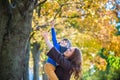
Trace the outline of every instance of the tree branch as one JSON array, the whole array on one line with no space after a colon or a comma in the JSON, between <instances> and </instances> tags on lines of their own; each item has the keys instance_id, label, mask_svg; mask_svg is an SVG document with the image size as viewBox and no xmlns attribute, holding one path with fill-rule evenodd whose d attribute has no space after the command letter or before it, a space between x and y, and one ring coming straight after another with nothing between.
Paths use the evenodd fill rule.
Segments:
<instances>
[{"instance_id":1,"label":"tree branch","mask_svg":"<svg viewBox=\"0 0 120 80\"><path fill-rule=\"evenodd\" d=\"M73 3L68 3L60 4L60 6L53 19L56 19L57 15L59 14L62 9L62 7L67 5L74 4L81 4L81 2L77 2ZM48 23L52 21L52 20L42 25L38 25L34 31L37 31L41 28L47 28L45 27L50 25ZM80 16L76 16L72 17L60 16L63 18L82 18ZM35 8L40 5L46 2L48 0L44 0L44 1L37 4L36 4ZM30 39L31 37L32 39L32 35L33 36L35 32L31 35ZM83 14L85 15L80 15L83 16L88 14ZM57 25L56 23L55 25ZM36 25L35 24L35 26L36 26Z\"/></svg>"},{"instance_id":2,"label":"tree branch","mask_svg":"<svg viewBox=\"0 0 120 80\"><path fill-rule=\"evenodd\" d=\"M63 6L64 5L60 5L60 7L54 17L55 20L57 16L61 10Z\"/></svg>"},{"instance_id":3,"label":"tree branch","mask_svg":"<svg viewBox=\"0 0 120 80\"><path fill-rule=\"evenodd\" d=\"M57 12L54 17L55 20L57 16L60 12L63 6L64 6L72 4L83 4L80 2L77 2L73 3L67 3L61 4Z\"/></svg>"},{"instance_id":4,"label":"tree branch","mask_svg":"<svg viewBox=\"0 0 120 80\"><path fill-rule=\"evenodd\" d=\"M34 7L35 9L37 6L41 6L40 5L45 3L47 0L45 0L39 3L36 3ZM36 0L36 1L37 1L38 0Z\"/></svg>"}]
</instances>

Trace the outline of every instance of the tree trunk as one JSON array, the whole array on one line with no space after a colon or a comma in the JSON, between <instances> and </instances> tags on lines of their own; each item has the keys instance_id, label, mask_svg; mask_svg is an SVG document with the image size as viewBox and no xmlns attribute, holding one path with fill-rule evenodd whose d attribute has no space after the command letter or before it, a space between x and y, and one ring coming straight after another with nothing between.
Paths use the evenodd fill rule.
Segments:
<instances>
[{"instance_id":1,"label":"tree trunk","mask_svg":"<svg viewBox=\"0 0 120 80\"><path fill-rule=\"evenodd\" d=\"M23 80L29 80L29 58L30 54L29 56L30 52L30 40L27 45L27 49L25 55L24 67L23 74Z\"/></svg>"},{"instance_id":2,"label":"tree trunk","mask_svg":"<svg viewBox=\"0 0 120 80\"><path fill-rule=\"evenodd\" d=\"M28 42L31 29L31 24L33 9L27 8L23 3L25 2L18 0L20 1L16 0L16 4L14 4L14 6L8 1L15 1L13 0L0 0L0 32L0 80L23 80L24 65L25 55L26 50ZM28 6L27 3L26 5ZM32 4L31 5L32 7Z\"/></svg>"},{"instance_id":3,"label":"tree trunk","mask_svg":"<svg viewBox=\"0 0 120 80\"><path fill-rule=\"evenodd\" d=\"M43 73L42 74L42 80L49 80L48 77L45 72ZM42 65L45 65L46 61L44 61L43 60ZM44 66L42 68L44 71Z\"/></svg>"},{"instance_id":4,"label":"tree trunk","mask_svg":"<svg viewBox=\"0 0 120 80\"><path fill-rule=\"evenodd\" d=\"M34 44L33 42L32 56L33 54L34 67L33 65L34 73L33 80L39 80L39 64L40 56L40 52L39 47L40 49L40 43L39 45L36 41Z\"/></svg>"}]
</instances>

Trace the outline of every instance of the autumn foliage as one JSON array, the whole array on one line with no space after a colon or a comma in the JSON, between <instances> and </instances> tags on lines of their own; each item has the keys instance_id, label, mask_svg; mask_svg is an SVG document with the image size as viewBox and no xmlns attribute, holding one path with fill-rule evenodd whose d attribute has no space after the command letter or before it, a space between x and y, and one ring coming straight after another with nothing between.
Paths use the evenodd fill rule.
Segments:
<instances>
[{"instance_id":1,"label":"autumn foliage","mask_svg":"<svg viewBox=\"0 0 120 80\"><path fill-rule=\"evenodd\" d=\"M44 53L47 49L43 42L42 38L40 36L41 32L39 31L44 30L50 31L50 27L51 28L49 24L51 20L55 19L55 27L57 34L58 41L63 38L65 37L70 39L72 43L73 46L77 46L78 47L82 50L83 58L83 79L86 80L92 80L93 76L94 78L94 80L102 80L103 76L100 76L102 77L98 79L99 76L98 75L106 74L107 75L103 77L107 79L103 79L106 80L113 80L113 77L110 77L108 76L112 74L108 72L110 71L114 71L111 73L115 73L116 76L113 76L117 78L118 77L117 74L116 70L118 70L119 72L120 66L120 36L118 35L116 35L117 30L116 29L116 23L114 23L114 21L118 21L115 11L107 10L105 9L105 5L107 2L107 0L49 0L44 4L42 5L37 7L34 11L33 17L33 21L32 26L33 24L33 30L35 33L31 42L37 41L41 43L41 48L40 48L43 52ZM90 66L93 65L94 65L94 69L93 73L89 70L91 70ZM43 60L47 58L42 54L41 53L42 58L41 59ZM36 26L37 27L39 26L40 30L36 30ZM99 53L100 53L105 56L104 57L100 56ZM103 47L104 49L104 51L100 52L100 51ZM112 67L113 69L110 68Z\"/></svg>"}]
</instances>

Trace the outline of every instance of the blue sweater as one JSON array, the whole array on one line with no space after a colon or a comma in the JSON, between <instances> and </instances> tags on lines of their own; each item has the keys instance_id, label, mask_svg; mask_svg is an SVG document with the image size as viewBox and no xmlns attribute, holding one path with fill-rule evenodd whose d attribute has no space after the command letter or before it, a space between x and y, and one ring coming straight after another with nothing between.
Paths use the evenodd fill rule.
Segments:
<instances>
[{"instance_id":1,"label":"blue sweater","mask_svg":"<svg viewBox=\"0 0 120 80\"><path fill-rule=\"evenodd\" d=\"M52 40L54 46L59 52L60 50L60 46L58 42L57 43L56 33L54 28L51 28ZM49 57L48 56L47 62L52 64L52 65L56 66L56 62L54 60Z\"/></svg>"}]
</instances>

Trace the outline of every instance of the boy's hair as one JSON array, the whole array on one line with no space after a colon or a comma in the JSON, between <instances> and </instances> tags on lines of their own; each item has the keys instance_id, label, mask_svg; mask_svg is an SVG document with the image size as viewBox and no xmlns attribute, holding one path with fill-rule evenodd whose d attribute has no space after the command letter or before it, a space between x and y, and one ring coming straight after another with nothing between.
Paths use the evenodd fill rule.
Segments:
<instances>
[{"instance_id":1,"label":"boy's hair","mask_svg":"<svg viewBox=\"0 0 120 80\"><path fill-rule=\"evenodd\" d=\"M71 47L71 43L69 39L65 38L61 40L66 41L67 41L68 45L67 44L67 48Z\"/></svg>"}]
</instances>

